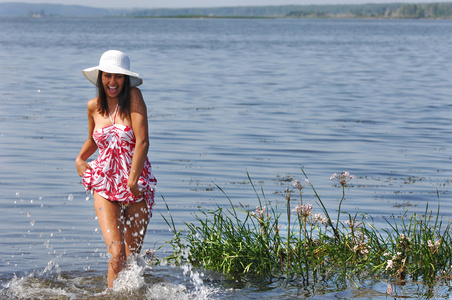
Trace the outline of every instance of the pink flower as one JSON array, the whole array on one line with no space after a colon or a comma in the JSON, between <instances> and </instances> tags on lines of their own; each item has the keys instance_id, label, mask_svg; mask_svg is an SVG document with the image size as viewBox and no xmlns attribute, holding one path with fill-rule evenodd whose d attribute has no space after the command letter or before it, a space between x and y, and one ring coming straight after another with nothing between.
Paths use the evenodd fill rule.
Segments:
<instances>
[{"instance_id":1,"label":"pink flower","mask_svg":"<svg viewBox=\"0 0 452 300\"><path fill-rule=\"evenodd\" d=\"M253 211L252 214L253 216L257 216L258 219L263 220L264 216L264 214L266 211L266 206L264 206L261 210L259 206L257 206L256 209L256 211Z\"/></svg>"},{"instance_id":2,"label":"pink flower","mask_svg":"<svg viewBox=\"0 0 452 300\"><path fill-rule=\"evenodd\" d=\"M290 202L291 194L291 190L288 188L286 188L284 196L288 202L289 200Z\"/></svg>"},{"instance_id":3,"label":"pink flower","mask_svg":"<svg viewBox=\"0 0 452 300\"><path fill-rule=\"evenodd\" d=\"M350 222L350 220L346 220L345 219L344 224L349 225L347 226L351 228L355 227L356 221L356 219L352 219Z\"/></svg>"},{"instance_id":4,"label":"pink flower","mask_svg":"<svg viewBox=\"0 0 452 300\"><path fill-rule=\"evenodd\" d=\"M393 260L389 260L387 261L387 265L385 269L386 270L388 270L388 268L392 268L393 266Z\"/></svg>"},{"instance_id":5,"label":"pink flower","mask_svg":"<svg viewBox=\"0 0 452 300\"><path fill-rule=\"evenodd\" d=\"M291 211L294 212L298 215L298 216L306 218L312 215L312 204L304 204L302 205L298 205Z\"/></svg>"},{"instance_id":6,"label":"pink flower","mask_svg":"<svg viewBox=\"0 0 452 300\"><path fill-rule=\"evenodd\" d=\"M435 249L439 248L441 241L442 240L439 240L434 243L430 240L428 240L427 244L429 248L433 248L431 249L435 248Z\"/></svg>"},{"instance_id":7,"label":"pink flower","mask_svg":"<svg viewBox=\"0 0 452 300\"><path fill-rule=\"evenodd\" d=\"M322 222L323 218L324 217L320 214L322 213L317 213L319 214L315 214L314 218L315 222Z\"/></svg>"},{"instance_id":8,"label":"pink flower","mask_svg":"<svg viewBox=\"0 0 452 300\"><path fill-rule=\"evenodd\" d=\"M403 233L399 235L400 239L401 240L407 239L405 240L409 241L410 239L407 235L406 237Z\"/></svg>"},{"instance_id":9,"label":"pink flower","mask_svg":"<svg viewBox=\"0 0 452 300\"><path fill-rule=\"evenodd\" d=\"M335 173L329 179L337 182L343 186L352 179L354 178L354 175L352 175L348 172L341 172L339 175Z\"/></svg>"},{"instance_id":10,"label":"pink flower","mask_svg":"<svg viewBox=\"0 0 452 300\"><path fill-rule=\"evenodd\" d=\"M299 190L301 191L306 185L310 183L311 182L307 179L305 179L305 183L303 184L302 185L298 179L297 179L293 181L292 184L295 187Z\"/></svg>"}]
</instances>

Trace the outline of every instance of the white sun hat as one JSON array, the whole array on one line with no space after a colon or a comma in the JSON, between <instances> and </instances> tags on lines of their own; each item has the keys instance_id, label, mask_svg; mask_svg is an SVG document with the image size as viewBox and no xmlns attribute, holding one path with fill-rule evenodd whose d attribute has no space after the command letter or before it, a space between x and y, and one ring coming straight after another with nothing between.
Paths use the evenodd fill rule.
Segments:
<instances>
[{"instance_id":1,"label":"white sun hat","mask_svg":"<svg viewBox=\"0 0 452 300\"><path fill-rule=\"evenodd\" d=\"M139 76L139 74L134 72L130 71L130 60L128 56L122 52L117 50L109 50L104 52L100 59L98 66L85 69L82 73L92 84L97 85L97 81L99 70L107 73L118 74L122 74L130 76L130 83L132 87L141 85L143 81Z\"/></svg>"}]
</instances>

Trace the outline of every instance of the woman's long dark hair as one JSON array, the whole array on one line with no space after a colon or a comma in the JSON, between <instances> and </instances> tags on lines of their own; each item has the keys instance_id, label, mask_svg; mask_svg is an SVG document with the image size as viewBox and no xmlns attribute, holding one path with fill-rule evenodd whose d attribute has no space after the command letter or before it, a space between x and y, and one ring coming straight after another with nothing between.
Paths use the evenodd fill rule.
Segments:
<instances>
[{"instance_id":1,"label":"woman's long dark hair","mask_svg":"<svg viewBox=\"0 0 452 300\"><path fill-rule=\"evenodd\" d=\"M123 88L118 97L119 115L123 118L130 116L130 91L131 87L129 75L124 75L124 83ZM102 115L109 115L109 110L108 103L105 91L102 82L102 76L103 72L99 70L97 81L98 96L99 100L98 105L98 112Z\"/></svg>"}]
</instances>

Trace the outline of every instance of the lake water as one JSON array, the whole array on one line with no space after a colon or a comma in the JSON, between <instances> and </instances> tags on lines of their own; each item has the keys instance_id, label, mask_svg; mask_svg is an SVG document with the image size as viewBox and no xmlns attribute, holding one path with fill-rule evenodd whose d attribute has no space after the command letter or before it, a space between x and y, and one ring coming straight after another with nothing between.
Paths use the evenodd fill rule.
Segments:
<instances>
[{"instance_id":1,"label":"lake water","mask_svg":"<svg viewBox=\"0 0 452 300\"><path fill-rule=\"evenodd\" d=\"M451 218L452 101L452 21L386 20L212 19L130 19L50 18L46 19L4 18L0 21L0 221L0 285L2 298L37 298L96 299L129 297L139 299L235 299L348 298L385 299L386 282L367 280L350 285L319 288L282 287L276 284L232 283L218 275L170 266L136 267L127 272L123 290L109 294L105 293L107 260L106 251L93 209L90 195L86 194L75 169L74 160L87 136L86 102L95 95L95 89L81 74L82 69L97 65L100 55L107 49L120 49L130 56L132 69L144 78L142 89L148 109L151 147L149 154L158 183L154 215L149 226L144 249L157 249L172 237L161 214L167 216L162 197L166 199L177 226L192 221L199 209L212 209L217 205L228 205L228 200L215 185L220 186L235 204L257 206L257 198L247 178L247 171L258 189L262 188L269 201L284 201L282 194L292 179L304 180L299 167L303 167L328 209L335 211L342 192L328 179L335 172L348 171L355 175L343 204L343 211L370 213L376 220L406 211L423 213L427 203L436 210L439 193L442 217ZM422 286L412 285L399 293L413 298L422 293ZM450 287L438 286L433 290L436 298L449 298ZM306 190L303 201L315 203L313 192ZM172 250L165 246L155 254L163 258Z\"/></svg>"}]
</instances>

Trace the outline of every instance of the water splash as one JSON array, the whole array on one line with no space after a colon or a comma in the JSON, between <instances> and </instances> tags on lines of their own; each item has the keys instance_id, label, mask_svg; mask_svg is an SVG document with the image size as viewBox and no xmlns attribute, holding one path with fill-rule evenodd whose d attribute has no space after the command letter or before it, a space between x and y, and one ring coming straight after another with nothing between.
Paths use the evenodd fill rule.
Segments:
<instances>
[{"instance_id":1,"label":"water splash","mask_svg":"<svg viewBox=\"0 0 452 300\"><path fill-rule=\"evenodd\" d=\"M139 258L134 258L130 260L127 267L122 271L118 274L118 278L115 280L112 291L116 292L132 292L141 288L146 285L143 275L146 268L146 265L144 261L141 257L137 257Z\"/></svg>"},{"instance_id":2,"label":"water splash","mask_svg":"<svg viewBox=\"0 0 452 300\"><path fill-rule=\"evenodd\" d=\"M220 288L216 288L211 286L205 285L202 278L205 274L193 270L193 267L189 263L182 266L168 265L163 261L158 267L161 270L171 271L170 274L176 277L166 276L166 280L154 284L149 287L146 294L146 299L155 299L194 300L198 300L219 299L219 295L221 294ZM182 277L179 275L182 270Z\"/></svg>"},{"instance_id":3,"label":"water splash","mask_svg":"<svg viewBox=\"0 0 452 300\"><path fill-rule=\"evenodd\" d=\"M4 289L1 290L0 297L3 299L41 299L46 298L48 299L53 298L58 299L62 298L71 299L76 299L76 295L60 287L56 287L48 286L46 282L38 279L31 275L27 277L18 278L15 274L13 279L9 282L7 284Z\"/></svg>"},{"instance_id":4,"label":"water splash","mask_svg":"<svg viewBox=\"0 0 452 300\"><path fill-rule=\"evenodd\" d=\"M54 260L50 260L47 265L43 270L37 270L26 276L19 278L15 273L14 276L5 286L0 292L0 298L6 297L10 299L14 298L25 299L33 299L42 298L44 294L46 298L61 297L73 298L73 295L65 289L48 284L52 281L62 281L60 265Z\"/></svg>"},{"instance_id":5,"label":"water splash","mask_svg":"<svg viewBox=\"0 0 452 300\"><path fill-rule=\"evenodd\" d=\"M180 267L163 263L158 265L153 265L146 263L144 255L128 262L128 267L120 273L111 290L106 288L106 269L96 270L91 269L87 270L76 270L62 271L57 259L51 259L43 269L33 271L31 274L20 277L16 275L7 282L0 291L0 299L104 299L108 298L119 299L155 299L198 300L216 299L220 292L219 289L204 284L202 278L204 274L195 270L190 264Z\"/></svg>"}]
</instances>

